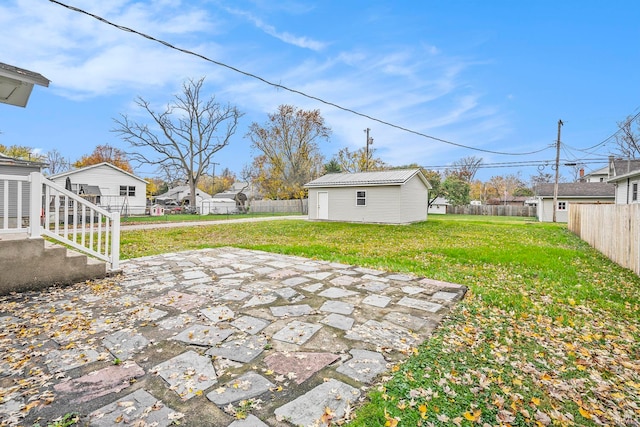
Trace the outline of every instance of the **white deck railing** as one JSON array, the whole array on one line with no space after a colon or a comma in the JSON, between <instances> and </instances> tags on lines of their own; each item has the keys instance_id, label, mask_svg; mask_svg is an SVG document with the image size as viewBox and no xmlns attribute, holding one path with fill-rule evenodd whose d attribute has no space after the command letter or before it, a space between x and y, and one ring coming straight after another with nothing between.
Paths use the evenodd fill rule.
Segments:
<instances>
[{"instance_id":1,"label":"white deck railing","mask_svg":"<svg viewBox=\"0 0 640 427\"><path fill-rule=\"evenodd\" d=\"M47 179L40 172L32 172L28 177L22 176L0 175L0 233L17 233L26 232L32 238L46 236L104 261L108 263L111 270L119 268L120 228L120 216L118 212L110 213Z\"/></svg>"}]
</instances>

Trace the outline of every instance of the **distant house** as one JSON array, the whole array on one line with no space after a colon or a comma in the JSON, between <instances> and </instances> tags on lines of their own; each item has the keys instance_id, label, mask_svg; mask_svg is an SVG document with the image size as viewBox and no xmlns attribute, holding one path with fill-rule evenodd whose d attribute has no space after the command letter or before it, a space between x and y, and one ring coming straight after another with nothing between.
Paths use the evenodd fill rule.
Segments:
<instances>
[{"instance_id":1,"label":"distant house","mask_svg":"<svg viewBox=\"0 0 640 427\"><path fill-rule=\"evenodd\" d=\"M588 203L592 204L609 203L614 203L615 197L615 189L613 184L602 182L580 182L576 183L559 183L558 188L556 218L557 222L568 222L568 205L574 203ZM554 196L554 183L540 184L536 187L536 197L538 198L537 211L537 217L539 221L546 222L552 222L554 206L553 202Z\"/></svg>"},{"instance_id":2,"label":"distant house","mask_svg":"<svg viewBox=\"0 0 640 427\"><path fill-rule=\"evenodd\" d=\"M589 173L580 176L580 182L606 182L615 177L622 175L626 175L632 172L640 170L640 160L630 159L617 159L610 155L608 165Z\"/></svg>"},{"instance_id":3,"label":"distant house","mask_svg":"<svg viewBox=\"0 0 640 427\"><path fill-rule=\"evenodd\" d=\"M167 192L156 196L155 199L158 202L162 204L168 201L174 201L181 205L184 204L188 204L190 199L191 194L191 190L189 185L181 185L168 190ZM196 206L200 206L202 200L210 199L211 195L197 188L196 189Z\"/></svg>"},{"instance_id":4,"label":"distant house","mask_svg":"<svg viewBox=\"0 0 640 427\"><path fill-rule=\"evenodd\" d=\"M447 200L445 198L441 197L437 197L431 204L428 208L428 213L431 214L446 214L447 207L449 204Z\"/></svg>"},{"instance_id":5,"label":"distant house","mask_svg":"<svg viewBox=\"0 0 640 427\"><path fill-rule=\"evenodd\" d=\"M407 169L369 172L327 174L304 185L309 190L309 220L315 220L399 224L426 221L428 212L428 192L431 186L419 169Z\"/></svg>"},{"instance_id":6,"label":"distant house","mask_svg":"<svg viewBox=\"0 0 640 427\"><path fill-rule=\"evenodd\" d=\"M144 214L146 210L146 181L109 163L105 162L69 171L47 177L48 179L63 187L70 187L71 191L99 206L111 212L119 212L123 215L136 214Z\"/></svg>"},{"instance_id":7,"label":"distant house","mask_svg":"<svg viewBox=\"0 0 640 427\"><path fill-rule=\"evenodd\" d=\"M211 197L218 200L223 200L227 199L235 201L235 207L238 212L246 212L247 205L246 204L248 198L246 194L242 192L238 191L227 191L229 192L217 193Z\"/></svg>"}]
</instances>

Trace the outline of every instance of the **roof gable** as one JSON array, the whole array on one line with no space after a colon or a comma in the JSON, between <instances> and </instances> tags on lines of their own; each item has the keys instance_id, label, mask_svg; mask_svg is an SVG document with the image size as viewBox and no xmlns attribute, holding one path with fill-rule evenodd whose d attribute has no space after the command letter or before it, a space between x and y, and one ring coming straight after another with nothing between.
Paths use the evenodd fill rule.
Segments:
<instances>
[{"instance_id":1,"label":"roof gable","mask_svg":"<svg viewBox=\"0 0 640 427\"><path fill-rule=\"evenodd\" d=\"M593 198L615 198L615 188L613 184L602 182L578 182L574 183L558 183L558 197ZM545 184L539 184L536 188L536 195L542 198L546 198L553 197L554 193L554 183L547 183Z\"/></svg>"},{"instance_id":2,"label":"roof gable","mask_svg":"<svg viewBox=\"0 0 640 427\"><path fill-rule=\"evenodd\" d=\"M324 175L306 184L305 187L309 188L332 187L369 186L392 185L402 185L414 177L417 176L428 190L431 186L419 169L415 169L403 169L367 172L347 173L336 173Z\"/></svg>"},{"instance_id":3,"label":"roof gable","mask_svg":"<svg viewBox=\"0 0 640 427\"><path fill-rule=\"evenodd\" d=\"M97 164L75 169L57 174L50 176L49 179L57 179L63 177L70 176L82 171L87 171L93 169L95 169L106 166L127 175L140 181L146 184L147 182L143 179L133 174L115 166L107 162L103 162Z\"/></svg>"}]
</instances>

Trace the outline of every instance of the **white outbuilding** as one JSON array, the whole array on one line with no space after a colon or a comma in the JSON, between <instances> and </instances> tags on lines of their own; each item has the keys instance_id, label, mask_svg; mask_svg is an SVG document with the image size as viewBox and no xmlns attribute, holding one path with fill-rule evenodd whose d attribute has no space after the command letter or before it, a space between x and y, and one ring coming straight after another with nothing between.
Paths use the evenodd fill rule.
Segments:
<instances>
[{"instance_id":1,"label":"white outbuilding","mask_svg":"<svg viewBox=\"0 0 640 427\"><path fill-rule=\"evenodd\" d=\"M431 186L418 168L367 172L327 174L306 184L309 194L309 210L308 215L310 220L398 224L426 221L428 212L428 192Z\"/></svg>"}]
</instances>

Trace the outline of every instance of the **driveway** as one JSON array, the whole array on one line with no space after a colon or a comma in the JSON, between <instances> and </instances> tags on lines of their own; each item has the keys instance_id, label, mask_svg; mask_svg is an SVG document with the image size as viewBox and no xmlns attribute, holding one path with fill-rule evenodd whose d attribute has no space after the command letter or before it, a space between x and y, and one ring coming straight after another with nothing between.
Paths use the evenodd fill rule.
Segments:
<instances>
[{"instance_id":1,"label":"driveway","mask_svg":"<svg viewBox=\"0 0 640 427\"><path fill-rule=\"evenodd\" d=\"M3 425L43 425L68 413L79 413L81 425L102 426L124 425L151 426L185 425L225 427L323 425L350 416L352 408L365 398L367 390L383 379L395 364L407 358L467 291L463 286L413 276L291 256L228 247L167 254L123 261L121 276L65 287L0 297L0 419Z\"/></svg>"}]
</instances>

